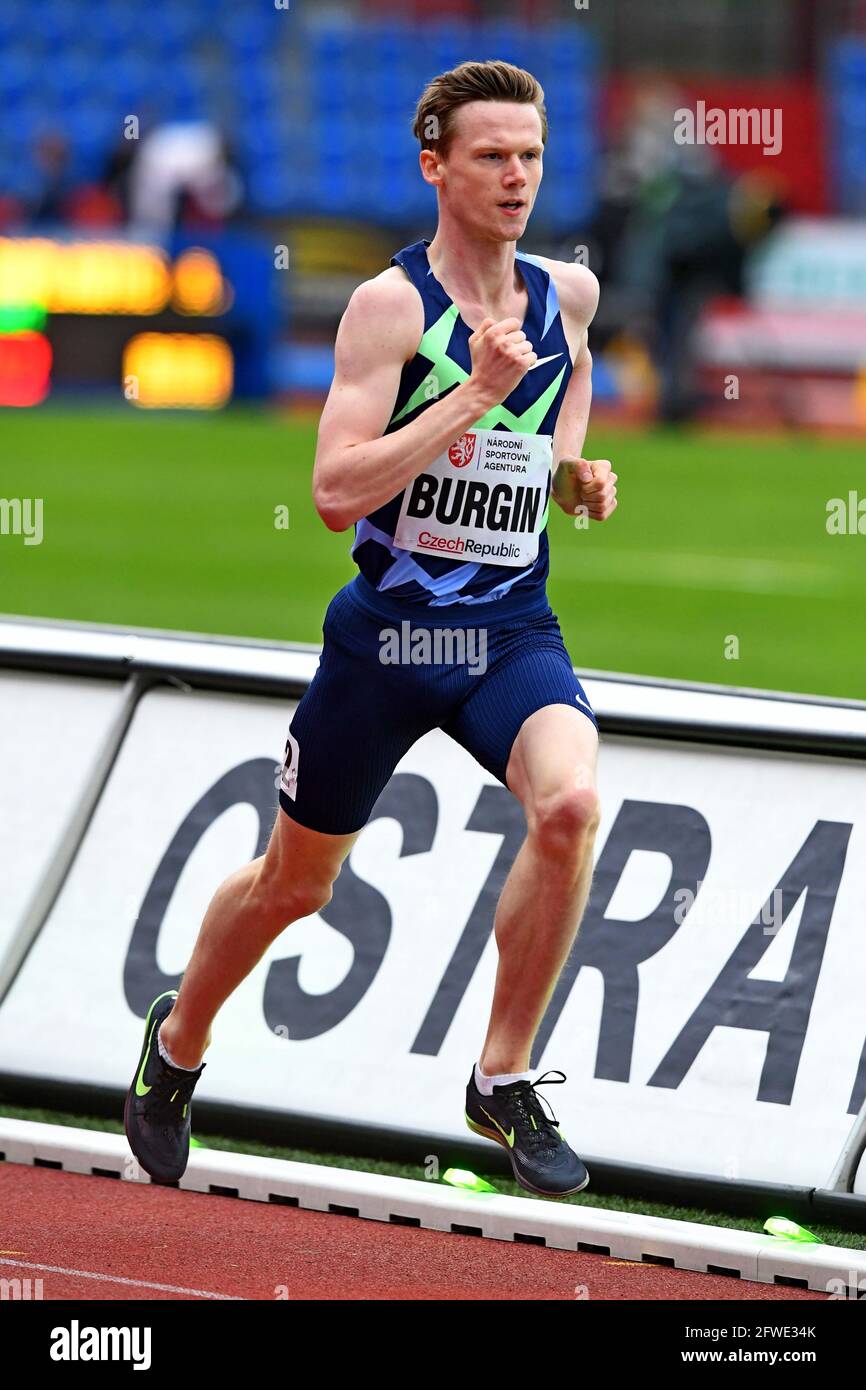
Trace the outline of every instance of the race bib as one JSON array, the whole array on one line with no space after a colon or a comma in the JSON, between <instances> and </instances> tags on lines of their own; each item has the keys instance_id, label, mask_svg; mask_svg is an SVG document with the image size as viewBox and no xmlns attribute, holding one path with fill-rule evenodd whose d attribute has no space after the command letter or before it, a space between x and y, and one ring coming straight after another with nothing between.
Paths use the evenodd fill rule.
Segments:
<instances>
[{"instance_id":1,"label":"race bib","mask_svg":"<svg viewBox=\"0 0 866 1390\"><path fill-rule=\"evenodd\" d=\"M448 557L465 561L522 567L537 559L539 538L545 519L553 454L553 436L512 433L500 430L475 429L462 435L406 487L394 537L396 547L414 552Z\"/></svg>"}]
</instances>

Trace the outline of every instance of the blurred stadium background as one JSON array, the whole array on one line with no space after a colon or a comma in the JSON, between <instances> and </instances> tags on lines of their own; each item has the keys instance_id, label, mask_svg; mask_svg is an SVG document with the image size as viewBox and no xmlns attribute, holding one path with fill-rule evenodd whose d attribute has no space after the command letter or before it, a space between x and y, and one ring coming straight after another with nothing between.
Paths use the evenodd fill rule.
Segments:
<instances>
[{"instance_id":1,"label":"blurred stadium background","mask_svg":"<svg viewBox=\"0 0 866 1390\"><path fill-rule=\"evenodd\" d=\"M579 533L562 514L551 515L551 596L576 666L861 698L866 690L862 619L866 589L858 506L866 471L866 0L743 0L558 3L310 3L275 0L106 0L96 9L80 0L4 0L0 8L0 477L0 609L7 613L316 642L329 595L352 574L350 536L327 533L309 498L317 413L330 381L334 331L353 286L386 266L393 251L435 230L435 198L420 176L410 117L429 78L467 58L505 58L530 69L544 85L551 128L541 195L521 250L588 262L603 284L591 340L596 391L586 454L615 460L621 506L609 523ZM781 112L781 145L676 143L676 110ZM42 543L24 545L10 500L43 499ZM828 504L845 500L846 533L828 532Z\"/></svg>"}]
</instances>

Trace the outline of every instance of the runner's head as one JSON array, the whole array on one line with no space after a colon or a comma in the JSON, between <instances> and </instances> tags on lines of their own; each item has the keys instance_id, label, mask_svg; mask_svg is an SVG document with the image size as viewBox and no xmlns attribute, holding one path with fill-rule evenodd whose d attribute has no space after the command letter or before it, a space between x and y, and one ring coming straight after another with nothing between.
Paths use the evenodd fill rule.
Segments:
<instances>
[{"instance_id":1,"label":"runner's head","mask_svg":"<svg viewBox=\"0 0 866 1390\"><path fill-rule=\"evenodd\" d=\"M500 241L515 241L524 233L542 176L542 157L548 131L543 89L531 73L504 61L466 62L432 80L418 102L412 130L421 143L420 163L424 179L436 187L440 211L483 236Z\"/></svg>"}]
</instances>

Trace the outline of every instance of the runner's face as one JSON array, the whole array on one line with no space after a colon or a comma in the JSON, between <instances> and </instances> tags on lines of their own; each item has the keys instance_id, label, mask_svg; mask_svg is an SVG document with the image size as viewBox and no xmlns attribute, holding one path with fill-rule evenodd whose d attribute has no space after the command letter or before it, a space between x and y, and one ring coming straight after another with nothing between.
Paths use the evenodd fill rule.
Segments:
<instances>
[{"instance_id":1,"label":"runner's face","mask_svg":"<svg viewBox=\"0 0 866 1390\"><path fill-rule=\"evenodd\" d=\"M502 241L518 240L524 233L542 176L542 127L537 108L527 103L477 101L465 104L455 112L455 131L447 156L440 166L442 198L446 200L451 214L466 225Z\"/></svg>"}]
</instances>

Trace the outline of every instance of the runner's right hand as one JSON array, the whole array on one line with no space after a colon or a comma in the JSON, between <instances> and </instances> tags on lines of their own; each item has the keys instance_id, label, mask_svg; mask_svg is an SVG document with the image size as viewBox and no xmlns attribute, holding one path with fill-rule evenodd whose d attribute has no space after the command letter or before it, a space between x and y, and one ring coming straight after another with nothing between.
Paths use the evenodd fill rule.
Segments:
<instances>
[{"instance_id":1,"label":"runner's right hand","mask_svg":"<svg viewBox=\"0 0 866 1390\"><path fill-rule=\"evenodd\" d=\"M477 385L490 406L500 403L513 391L527 371L538 359L516 316L497 322L488 316L470 336L469 343L472 365L470 379Z\"/></svg>"}]
</instances>

